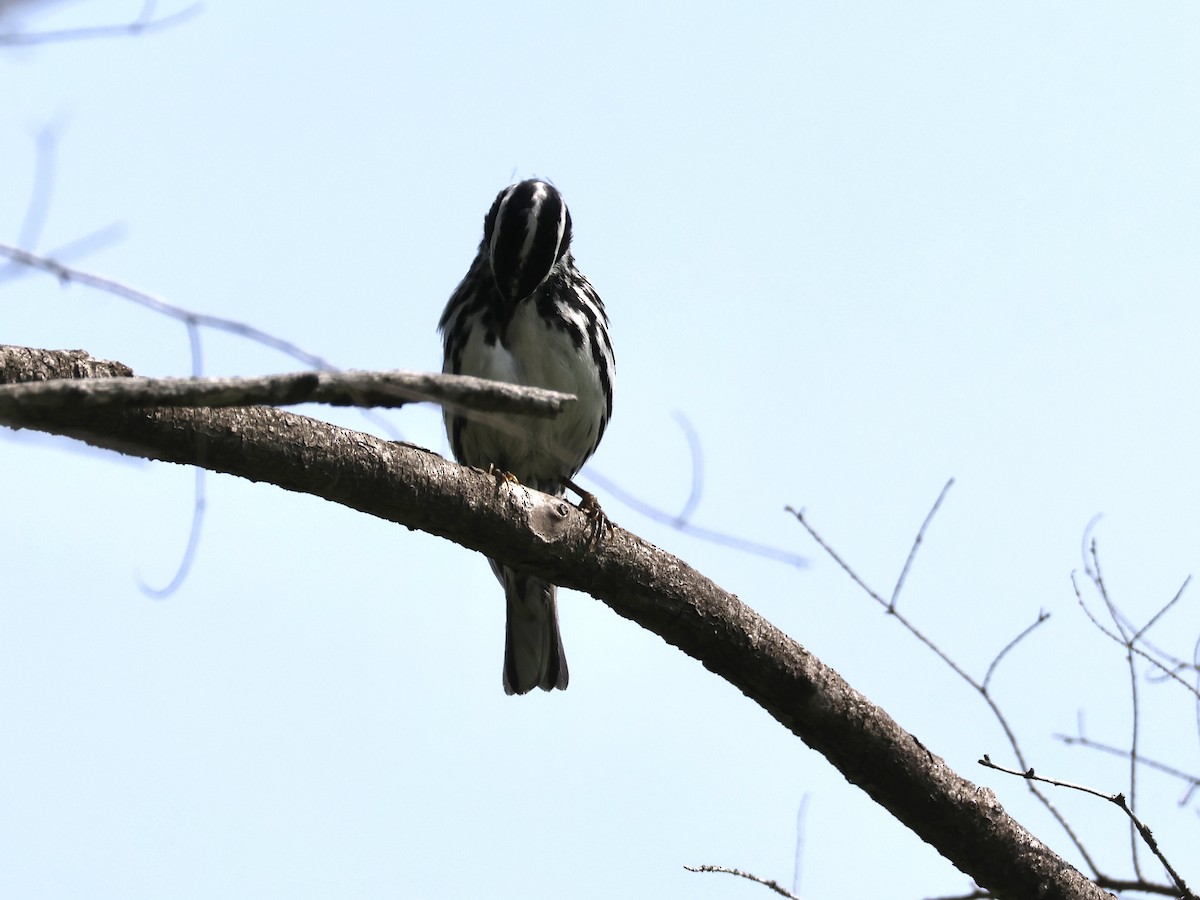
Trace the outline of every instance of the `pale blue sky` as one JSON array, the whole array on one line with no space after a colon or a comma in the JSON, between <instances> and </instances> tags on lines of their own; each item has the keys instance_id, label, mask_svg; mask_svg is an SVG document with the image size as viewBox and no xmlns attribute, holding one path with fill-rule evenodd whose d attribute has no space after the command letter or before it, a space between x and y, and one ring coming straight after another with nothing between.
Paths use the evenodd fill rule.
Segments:
<instances>
[{"instance_id":1,"label":"pale blue sky","mask_svg":"<svg viewBox=\"0 0 1200 900\"><path fill-rule=\"evenodd\" d=\"M1200 566L1197 388L1200 377L1200 8L1193 3L708 4L354 4L354 16L296 4L209 2L193 21L158 35L0 51L0 242L16 241L35 176L35 134L52 123L58 135L53 201L37 248L47 252L117 222L124 236L73 262L201 312L247 321L346 367L440 369L437 316L471 259L490 199L515 177L551 177L572 206L578 261L609 307L618 362L615 414L593 470L666 510L682 506L692 477L680 412L699 434L707 468L696 523L811 557L803 571L689 538L600 496L612 518L692 563L797 638L1073 861L1066 841L1015 782L974 765L983 752L1007 761L1004 738L979 701L857 591L782 509L797 505L878 590L889 591L918 525L947 478L958 479L910 576L903 608L974 674L1043 608L1053 618L1006 662L994 686L1038 771L1122 790L1123 764L1054 743L1084 709L1094 737L1123 744L1129 714L1120 653L1083 623L1068 578L1093 515L1114 593L1135 620L1150 615ZM203 537L188 582L168 601L147 600L137 583L168 581L188 539L193 473L0 431L0 870L14 898L764 897L765 889L722 876L686 874L684 864L731 865L792 884L797 806L808 793L803 893L810 898L935 895L963 891L968 881L754 705L688 658L579 593L561 600L570 691L509 699L500 688L503 598L484 561L451 544L267 486L211 476ZM112 297L33 277L0 285L0 343L85 349L154 376L190 372L184 329ZM1144 750L1196 769L1195 716L1180 694L1152 689ZM1128 870L1125 825L1095 799L1055 795L1113 875ZM224 334L204 335L206 374L292 370L292 360ZM1175 810L1176 785L1145 780L1155 834L1182 864L1195 844L1195 815ZM25 28L129 20L140 2L60 2ZM439 411L413 408L387 415L404 438L444 451ZM1195 598L1161 626L1161 642L1189 655L1200 625ZM353 412L312 413L370 430Z\"/></svg>"}]
</instances>

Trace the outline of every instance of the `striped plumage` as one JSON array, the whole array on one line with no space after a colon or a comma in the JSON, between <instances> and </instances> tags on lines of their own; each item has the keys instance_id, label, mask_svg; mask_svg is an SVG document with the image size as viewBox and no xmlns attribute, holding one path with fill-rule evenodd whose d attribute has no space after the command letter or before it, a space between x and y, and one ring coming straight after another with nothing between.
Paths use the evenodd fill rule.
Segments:
<instances>
[{"instance_id":1,"label":"striped plumage","mask_svg":"<svg viewBox=\"0 0 1200 900\"><path fill-rule=\"evenodd\" d=\"M577 395L578 401L552 420L520 416L469 417L447 410L445 421L453 453L461 463L511 473L524 485L561 497L574 476L596 449L611 414L615 365L604 304L575 264L570 248L572 228L570 215L558 189L541 180L527 180L501 190L485 219L483 238L470 269L449 300L438 326L444 341L444 371L557 390ZM536 687L546 690L567 688L568 671L559 633L555 586L535 577L522 575L492 561L492 568L506 590L507 620L503 680L506 693L524 694Z\"/></svg>"}]
</instances>

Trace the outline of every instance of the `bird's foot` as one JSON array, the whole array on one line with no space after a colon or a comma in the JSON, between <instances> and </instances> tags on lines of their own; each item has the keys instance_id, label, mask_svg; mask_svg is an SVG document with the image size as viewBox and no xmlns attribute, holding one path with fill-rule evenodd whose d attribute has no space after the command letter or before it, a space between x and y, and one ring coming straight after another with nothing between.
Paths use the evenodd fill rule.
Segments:
<instances>
[{"instance_id":1,"label":"bird's foot","mask_svg":"<svg viewBox=\"0 0 1200 900\"><path fill-rule=\"evenodd\" d=\"M487 474L495 479L498 488L503 483L514 484L521 484L516 475L509 471L499 468L493 464L489 464Z\"/></svg>"},{"instance_id":2,"label":"bird's foot","mask_svg":"<svg viewBox=\"0 0 1200 900\"><path fill-rule=\"evenodd\" d=\"M597 498L594 494L580 488L571 479L564 479L564 485L572 490L580 496L579 509L588 517L590 525L590 538L593 544L598 544L614 528L614 524L603 511Z\"/></svg>"}]
</instances>

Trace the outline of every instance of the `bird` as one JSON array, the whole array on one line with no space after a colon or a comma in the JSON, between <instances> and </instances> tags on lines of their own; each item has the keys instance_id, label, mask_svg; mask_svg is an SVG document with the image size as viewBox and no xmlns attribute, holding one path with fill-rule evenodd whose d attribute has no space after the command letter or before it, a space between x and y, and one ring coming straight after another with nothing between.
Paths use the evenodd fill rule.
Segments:
<instances>
[{"instance_id":1,"label":"bird","mask_svg":"<svg viewBox=\"0 0 1200 900\"><path fill-rule=\"evenodd\" d=\"M572 219L560 191L547 180L529 178L500 190L484 219L482 238L470 268L451 296L438 325L445 346L443 371L570 393L578 400L552 419L517 415L474 417L447 407L443 417L453 455L460 463L504 474L533 489L564 498L568 487L581 496L581 508L607 523L594 496L578 488L572 480L600 443L612 413L615 366L607 313L601 298L576 265L572 250ZM507 598L503 685L506 695L526 694L535 688L566 690L569 676L558 623L556 586L539 577L518 572L494 560L488 560Z\"/></svg>"}]
</instances>

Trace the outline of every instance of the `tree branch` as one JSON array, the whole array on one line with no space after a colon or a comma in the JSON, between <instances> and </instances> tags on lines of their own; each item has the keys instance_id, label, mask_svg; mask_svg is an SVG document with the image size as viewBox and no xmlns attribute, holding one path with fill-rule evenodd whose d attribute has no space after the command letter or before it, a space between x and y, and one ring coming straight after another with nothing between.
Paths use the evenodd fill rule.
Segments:
<instances>
[{"instance_id":1,"label":"tree branch","mask_svg":"<svg viewBox=\"0 0 1200 900\"><path fill-rule=\"evenodd\" d=\"M623 616L651 630L741 690L940 853L997 897L1100 898L1107 895L1006 814L992 793L965 780L817 658L754 611L677 558L616 526L597 546L589 518L568 503L454 464L431 452L264 406L215 410L188 408L37 411L23 415L16 425L75 437L91 444L153 459L194 465L318 496L373 516L438 535L563 586L586 591ZM0 382L128 374L127 366L90 360L80 353L0 350Z\"/></svg>"},{"instance_id":2,"label":"tree branch","mask_svg":"<svg viewBox=\"0 0 1200 900\"><path fill-rule=\"evenodd\" d=\"M131 377L83 380L68 377L36 382L0 385L0 421L40 412L158 406L219 407L262 405L290 405L309 402L360 407L398 407L410 402L429 401L462 409L552 417L574 401L573 395L452 374L406 372L328 372L324 371L237 378L174 378L162 379ZM0 351L23 349L0 346Z\"/></svg>"}]
</instances>

